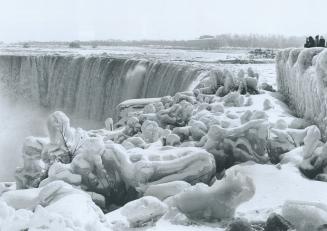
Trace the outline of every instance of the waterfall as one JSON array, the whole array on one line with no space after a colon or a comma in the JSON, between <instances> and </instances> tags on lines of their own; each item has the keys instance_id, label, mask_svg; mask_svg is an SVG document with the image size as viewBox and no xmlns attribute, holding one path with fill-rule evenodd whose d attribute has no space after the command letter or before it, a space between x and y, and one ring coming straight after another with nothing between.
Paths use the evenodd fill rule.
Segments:
<instances>
[{"instance_id":1,"label":"waterfall","mask_svg":"<svg viewBox=\"0 0 327 231\"><path fill-rule=\"evenodd\" d=\"M177 92L186 90L191 87L198 78L202 78L205 72L204 70L187 65L155 61L117 58L102 56L44 55L1 55L0 56L0 118L2 122L0 126L0 181L13 180L14 172L21 158L21 149L25 137L29 135L45 136L45 121L49 111L61 110L73 117L72 124L86 129L100 127L107 117L117 118L116 107L122 101L134 98L146 98L172 95Z\"/></svg>"},{"instance_id":2,"label":"waterfall","mask_svg":"<svg viewBox=\"0 0 327 231\"><path fill-rule=\"evenodd\" d=\"M45 55L0 55L0 79L11 91L15 96L30 100L44 108L51 110L62 110L68 114L89 120L102 121L109 117L114 117L116 106L122 101L133 98L140 98L159 97L167 95L172 95L177 92L187 90L196 79L203 74L203 70L187 65L155 61L117 58L102 56Z\"/></svg>"}]
</instances>

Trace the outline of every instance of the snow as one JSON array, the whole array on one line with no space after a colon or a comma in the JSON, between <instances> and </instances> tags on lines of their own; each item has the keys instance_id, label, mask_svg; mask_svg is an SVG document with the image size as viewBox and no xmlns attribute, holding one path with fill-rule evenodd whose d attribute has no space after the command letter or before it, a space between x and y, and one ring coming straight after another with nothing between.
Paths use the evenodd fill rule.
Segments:
<instances>
[{"instance_id":1,"label":"snow","mask_svg":"<svg viewBox=\"0 0 327 231\"><path fill-rule=\"evenodd\" d=\"M185 226L185 225L172 224L171 222L165 220L161 220L155 224L157 226L147 229L149 231L177 231L175 230L182 231L224 231L225 229L220 227L216 224L207 224L189 225Z\"/></svg>"},{"instance_id":2,"label":"snow","mask_svg":"<svg viewBox=\"0 0 327 231\"><path fill-rule=\"evenodd\" d=\"M294 200L310 202L323 203L327 203L327 194L325 193L327 189L327 184L324 182L310 180L302 176L298 168L292 164L283 164L279 166L271 165L263 165L252 163L246 163L239 166L234 166L229 170L236 169L241 173L251 178L256 188L256 192L252 199L238 207L236 212L238 216L246 218L253 221L265 221L272 212L279 212L284 203L289 200Z\"/></svg>"},{"instance_id":3,"label":"snow","mask_svg":"<svg viewBox=\"0 0 327 231\"><path fill-rule=\"evenodd\" d=\"M38 188L31 188L33 189L15 190L9 191L4 193L1 195L1 199L5 202L11 207L15 209L29 209L34 210L38 202L38 196L41 190Z\"/></svg>"},{"instance_id":4,"label":"snow","mask_svg":"<svg viewBox=\"0 0 327 231\"><path fill-rule=\"evenodd\" d=\"M97 48L83 47L79 49L72 49L67 46L50 46L23 48L20 46L10 45L12 46L0 46L0 55L16 54L17 55L56 55L60 54L85 56L89 55L96 56L103 56L123 58L139 58L157 60L164 60L172 62L203 63L213 63L216 65L217 62L223 60L228 60L239 59L244 60L248 59L247 52L251 49L236 49L230 48L218 50L211 50L203 51L205 50L175 49L160 47L162 48L120 46L98 46ZM266 60L267 62L271 62L273 60Z\"/></svg>"}]
</instances>

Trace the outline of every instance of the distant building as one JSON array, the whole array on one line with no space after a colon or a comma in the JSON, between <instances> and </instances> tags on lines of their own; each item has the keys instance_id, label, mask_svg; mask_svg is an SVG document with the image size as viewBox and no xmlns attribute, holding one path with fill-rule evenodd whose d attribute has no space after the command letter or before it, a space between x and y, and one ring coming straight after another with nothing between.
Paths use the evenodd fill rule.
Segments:
<instances>
[{"instance_id":1,"label":"distant building","mask_svg":"<svg viewBox=\"0 0 327 231\"><path fill-rule=\"evenodd\" d=\"M70 42L69 45L70 48L80 48L81 46L80 47L80 42L78 41L72 41L74 42Z\"/></svg>"},{"instance_id":2,"label":"distant building","mask_svg":"<svg viewBox=\"0 0 327 231\"><path fill-rule=\"evenodd\" d=\"M30 44L28 43L23 43L22 47L23 45L23 48L30 48Z\"/></svg>"},{"instance_id":3,"label":"distant building","mask_svg":"<svg viewBox=\"0 0 327 231\"><path fill-rule=\"evenodd\" d=\"M200 39L214 39L215 37L216 36L208 35L203 35L198 38Z\"/></svg>"}]
</instances>

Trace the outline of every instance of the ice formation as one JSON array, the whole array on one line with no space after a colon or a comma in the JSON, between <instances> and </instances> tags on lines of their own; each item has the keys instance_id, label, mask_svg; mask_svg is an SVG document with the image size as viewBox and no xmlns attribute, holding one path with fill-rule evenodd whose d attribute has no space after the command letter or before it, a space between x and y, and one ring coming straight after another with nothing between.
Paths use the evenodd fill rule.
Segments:
<instances>
[{"instance_id":1,"label":"ice formation","mask_svg":"<svg viewBox=\"0 0 327 231\"><path fill-rule=\"evenodd\" d=\"M308 49L288 49L280 51L277 56L276 62L278 90L287 98L287 101L298 115L313 122L318 125L321 130L324 131L322 135L326 138L327 124L326 118L327 118L326 102L327 70L327 50L322 48L312 48Z\"/></svg>"},{"instance_id":2,"label":"ice formation","mask_svg":"<svg viewBox=\"0 0 327 231\"><path fill-rule=\"evenodd\" d=\"M213 154L216 160L217 170L218 172L238 162L243 162L251 160L259 162L264 162L268 161L267 157L265 156L266 152L266 146L268 131L267 126L264 124L265 120L259 119L254 119L236 127L227 129L220 126L216 125L211 126L206 136L201 139L205 142L204 147L207 151Z\"/></svg>"},{"instance_id":3,"label":"ice formation","mask_svg":"<svg viewBox=\"0 0 327 231\"><path fill-rule=\"evenodd\" d=\"M122 191L130 187L134 190L142 190L151 185L170 182L176 180L184 180L193 184L199 182L209 183L215 173L215 166L214 159L209 153L202 149L194 147L178 147L178 148L154 146L143 149L139 147L135 147L127 150L123 146L114 143L110 140L106 140L106 136L96 136L83 130L70 127L69 120L66 115L61 112L55 112L50 115L48 122L49 139L33 138L28 138L24 146L24 166L18 169L16 175L18 188L28 188L46 185L50 182L58 180L62 180L73 185L82 186L83 189L101 194L106 197L113 197L112 194L119 194L121 197L128 196L128 192L119 191L120 186ZM154 141L153 131L159 129L158 125L152 126L157 123L148 120L148 123L144 122L140 131L142 133L140 137L133 137L139 139L145 143L150 143ZM158 136L155 141L159 139Z\"/></svg>"}]
</instances>

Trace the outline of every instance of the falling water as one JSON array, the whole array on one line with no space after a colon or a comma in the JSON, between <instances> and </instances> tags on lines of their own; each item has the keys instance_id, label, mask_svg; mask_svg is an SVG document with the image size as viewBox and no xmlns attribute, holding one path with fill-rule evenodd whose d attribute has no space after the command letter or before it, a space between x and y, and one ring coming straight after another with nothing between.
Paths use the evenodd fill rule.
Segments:
<instances>
[{"instance_id":1,"label":"falling water","mask_svg":"<svg viewBox=\"0 0 327 231\"><path fill-rule=\"evenodd\" d=\"M198 77L203 77L203 70L184 65L154 61L112 58L98 56L46 55L0 55L0 62L0 115L0 180L13 180L14 170L19 164L22 144L26 136L33 135L45 135L44 125L47 114L55 110L62 110L73 118L71 124L86 128L96 127L95 122L102 122L108 117L114 117L116 106L121 102L128 99L136 98L157 97L174 94L187 89L193 84Z\"/></svg>"},{"instance_id":2,"label":"falling water","mask_svg":"<svg viewBox=\"0 0 327 231\"><path fill-rule=\"evenodd\" d=\"M97 56L86 56L88 57L55 55L25 56L3 55L0 58L0 79L21 98L22 97L26 98L36 103L42 107L52 110L59 109L71 115L76 115L81 118L91 120L102 121L108 117L113 117L115 113L115 109L118 104L126 99L157 97L168 95L172 95L180 91L186 90L190 85L202 72L202 70L185 65L143 60L113 58Z\"/></svg>"}]
</instances>

